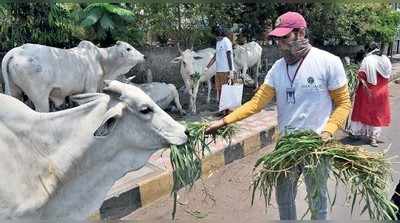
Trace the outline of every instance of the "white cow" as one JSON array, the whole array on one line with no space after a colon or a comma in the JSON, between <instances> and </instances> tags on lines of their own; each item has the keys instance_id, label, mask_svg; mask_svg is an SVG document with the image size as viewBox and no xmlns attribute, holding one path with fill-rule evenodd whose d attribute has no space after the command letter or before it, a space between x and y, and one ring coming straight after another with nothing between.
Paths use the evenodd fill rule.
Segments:
<instances>
[{"instance_id":1,"label":"white cow","mask_svg":"<svg viewBox=\"0 0 400 223\"><path fill-rule=\"evenodd\" d=\"M159 82L152 82L152 79L151 70L147 70L147 82L149 83L138 84L130 82L131 80L135 78L135 76L133 76L127 79L127 83L128 83L140 88L142 90L159 106L163 109L167 109L171 104L173 101L181 115L184 115L185 113L180 102L179 95L179 94L175 86L176 85Z\"/></svg>"},{"instance_id":2,"label":"white cow","mask_svg":"<svg viewBox=\"0 0 400 223\"><path fill-rule=\"evenodd\" d=\"M142 91L136 87L116 81L108 81L104 90L108 93L90 93L78 95L72 97L80 106L62 111L49 113L37 113L18 100L0 93L0 178L0 218L22 220L26 219L30 222L36 222L40 220L50 220L54 222L64 219L84 220L91 213L99 209L107 193L115 181L131 170L136 170L144 166L150 156L157 150L170 144L182 144L186 142L187 138L184 127L175 121L159 107Z\"/></svg>"},{"instance_id":3,"label":"white cow","mask_svg":"<svg viewBox=\"0 0 400 223\"><path fill-rule=\"evenodd\" d=\"M146 83L137 85L140 89L144 91L155 103L163 109L167 109L171 104L173 101L181 115L185 114L179 99L179 94L175 86L176 85L159 82L152 82L150 83Z\"/></svg>"},{"instance_id":4,"label":"white cow","mask_svg":"<svg viewBox=\"0 0 400 223\"><path fill-rule=\"evenodd\" d=\"M58 107L64 103L66 96L82 93L93 93L101 90L103 80L113 80L118 76L126 73L139 62L144 61L144 56L129 44L124 42L118 41L114 46L107 48L99 48L89 41L81 41L78 46L67 50L34 44L25 44L9 51L4 57L2 63L2 73L5 84L5 93L21 99L22 91L32 101L37 111L45 112L49 112L49 99Z\"/></svg>"},{"instance_id":5,"label":"white cow","mask_svg":"<svg viewBox=\"0 0 400 223\"><path fill-rule=\"evenodd\" d=\"M196 113L196 104L197 96L200 84L206 81L208 85L207 102L208 103L210 102L211 86L211 78L215 75L216 71L216 67L215 63L204 73L205 68L215 53L215 49L211 48L201 49L203 50L194 51L190 49L183 51L178 48L181 55L175 58L170 62L175 63L180 63L180 72L184 82L185 86L189 93L190 97L190 108L189 108L192 113Z\"/></svg>"},{"instance_id":6,"label":"white cow","mask_svg":"<svg viewBox=\"0 0 400 223\"><path fill-rule=\"evenodd\" d=\"M257 89L259 85L258 79L259 71L261 67L261 62L262 48L258 43L254 42L250 42L243 45L236 45L234 49L234 57L235 67L237 71L242 70L240 74L240 76L244 79L245 83L250 85L254 85L254 80L247 74L247 70L252 67L256 67L255 76L255 84Z\"/></svg>"}]
</instances>

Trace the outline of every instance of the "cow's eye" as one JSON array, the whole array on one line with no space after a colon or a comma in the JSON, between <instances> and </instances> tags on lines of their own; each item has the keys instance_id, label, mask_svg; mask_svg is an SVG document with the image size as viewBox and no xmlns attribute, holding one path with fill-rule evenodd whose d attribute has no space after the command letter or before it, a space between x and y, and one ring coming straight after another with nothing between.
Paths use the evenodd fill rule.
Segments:
<instances>
[{"instance_id":1,"label":"cow's eye","mask_svg":"<svg viewBox=\"0 0 400 223\"><path fill-rule=\"evenodd\" d=\"M183 65L186 66L186 62L182 61Z\"/></svg>"},{"instance_id":2,"label":"cow's eye","mask_svg":"<svg viewBox=\"0 0 400 223\"><path fill-rule=\"evenodd\" d=\"M132 50L130 48L126 48L127 52L128 51Z\"/></svg>"},{"instance_id":3,"label":"cow's eye","mask_svg":"<svg viewBox=\"0 0 400 223\"><path fill-rule=\"evenodd\" d=\"M153 112L153 111L150 107L146 106L147 107L142 107L144 108L140 109L140 113L145 115Z\"/></svg>"}]
</instances>

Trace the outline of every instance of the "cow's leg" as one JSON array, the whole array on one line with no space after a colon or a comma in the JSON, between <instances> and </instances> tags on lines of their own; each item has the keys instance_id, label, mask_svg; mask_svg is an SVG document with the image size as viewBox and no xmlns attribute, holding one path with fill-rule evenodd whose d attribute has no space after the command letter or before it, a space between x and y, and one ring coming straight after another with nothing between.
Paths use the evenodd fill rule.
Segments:
<instances>
[{"instance_id":1,"label":"cow's leg","mask_svg":"<svg viewBox=\"0 0 400 223\"><path fill-rule=\"evenodd\" d=\"M211 99L211 90L212 86L211 81L209 78L207 81L208 88L207 97L207 104L209 104Z\"/></svg>"},{"instance_id":2,"label":"cow's leg","mask_svg":"<svg viewBox=\"0 0 400 223\"><path fill-rule=\"evenodd\" d=\"M168 85L171 91L172 95L174 99L174 102L181 115L185 115L186 112L183 109L179 99L179 94L175 86L171 84Z\"/></svg>"},{"instance_id":3,"label":"cow's leg","mask_svg":"<svg viewBox=\"0 0 400 223\"><path fill-rule=\"evenodd\" d=\"M50 91L43 90L39 91L37 88L36 91L32 91L28 93L27 93L30 97L30 98L33 103L35 107L35 110L39 112L49 112L49 97Z\"/></svg>"},{"instance_id":4,"label":"cow's leg","mask_svg":"<svg viewBox=\"0 0 400 223\"><path fill-rule=\"evenodd\" d=\"M248 66L246 65L244 65L242 69L242 75L241 75L244 80L245 84L248 85L252 85L254 83L253 80L249 74L247 74L248 70Z\"/></svg>"},{"instance_id":5,"label":"cow's leg","mask_svg":"<svg viewBox=\"0 0 400 223\"><path fill-rule=\"evenodd\" d=\"M258 89L259 85L259 80L258 76L259 78L259 74L261 67L261 61L260 59L257 63L256 71L255 75L256 89Z\"/></svg>"},{"instance_id":6,"label":"cow's leg","mask_svg":"<svg viewBox=\"0 0 400 223\"><path fill-rule=\"evenodd\" d=\"M193 98L192 102L193 100L192 111L190 111L194 114L195 114L197 110L196 106L197 96L199 88L200 83L198 80L194 85L193 94L192 98Z\"/></svg>"},{"instance_id":7,"label":"cow's leg","mask_svg":"<svg viewBox=\"0 0 400 223\"><path fill-rule=\"evenodd\" d=\"M14 97L20 100L21 101L23 101L23 93L21 89L16 85L14 83L10 83L10 96Z\"/></svg>"}]
</instances>

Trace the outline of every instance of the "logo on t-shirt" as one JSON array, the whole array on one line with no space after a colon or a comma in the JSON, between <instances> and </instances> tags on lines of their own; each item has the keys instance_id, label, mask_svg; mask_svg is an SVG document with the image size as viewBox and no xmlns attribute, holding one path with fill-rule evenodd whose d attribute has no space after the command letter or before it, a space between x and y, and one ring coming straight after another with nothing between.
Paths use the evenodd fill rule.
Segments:
<instances>
[{"instance_id":1,"label":"logo on t-shirt","mask_svg":"<svg viewBox=\"0 0 400 223\"><path fill-rule=\"evenodd\" d=\"M317 82L313 77L310 76L306 79L307 83L308 84L303 84L301 87L304 89L315 90L319 90L323 89L323 85L322 84Z\"/></svg>"}]
</instances>

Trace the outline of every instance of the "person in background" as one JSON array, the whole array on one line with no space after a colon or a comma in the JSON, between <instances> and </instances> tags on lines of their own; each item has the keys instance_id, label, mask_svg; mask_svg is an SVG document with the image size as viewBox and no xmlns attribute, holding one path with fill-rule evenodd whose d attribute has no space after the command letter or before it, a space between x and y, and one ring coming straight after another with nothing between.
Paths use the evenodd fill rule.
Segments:
<instances>
[{"instance_id":1,"label":"person in background","mask_svg":"<svg viewBox=\"0 0 400 223\"><path fill-rule=\"evenodd\" d=\"M275 27L269 34L276 42L283 57L275 62L267 74L264 82L251 100L235 110L230 114L219 120L212 122L206 130L206 134L212 134L218 129L224 126L241 120L261 111L272 98L276 96L278 119L278 126L280 135L284 135L289 132L297 130L312 130L319 134L324 141L330 140L337 129L343 127L349 113L351 106L344 67L340 58L320 49L311 46L306 36L307 23L301 14L294 12L287 12L279 17L276 22ZM327 204L327 186L329 163L322 159L319 170L321 175L320 183L313 182L307 173L307 168L303 165L294 166L288 174L279 178L276 188L276 197L279 208L280 220L293 220L297 219L295 200L297 192L297 183L300 176L304 171L305 181L311 213L311 219L318 220L323 220L327 218L328 209Z\"/></svg>"},{"instance_id":2,"label":"person in background","mask_svg":"<svg viewBox=\"0 0 400 223\"><path fill-rule=\"evenodd\" d=\"M388 85L392 70L392 65L389 58L387 56L383 55L377 44L373 43L368 51L370 51L362 61L357 76L358 80L360 81L355 93L354 103L349 131L352 139L357 140L361 138L361 136L367 136L369 140L369 144L374 147L378 147L378 139L384 126L389 126L391 121L391 116L389 100L389 89Z\"/></svg>"},{"instance_id":3,"label":"person in background","mask_svg":"<svg viewBox=\"0 0 400 223\"><path fill-rule=\"evenodd\" d=\"M218 25L216 29L216 37L217 41L216 46L216 52L213 58L209 62L205 69L205 72L212 66L215 61L216 65L216 70L215 81L216 95L219 103L221 91L222 85L228 83L229 78L233 76L234 69L233 56L233 51L232 44L231 40L227 36L227 34L222 26ZM221 114L225 114L229 111L225 111Z\"/></svg>"}]
</instances>

